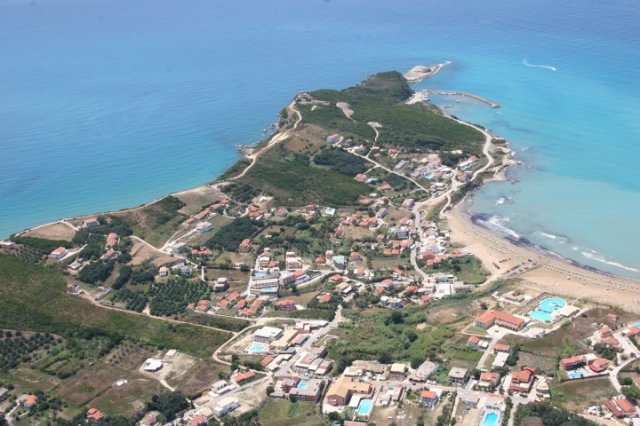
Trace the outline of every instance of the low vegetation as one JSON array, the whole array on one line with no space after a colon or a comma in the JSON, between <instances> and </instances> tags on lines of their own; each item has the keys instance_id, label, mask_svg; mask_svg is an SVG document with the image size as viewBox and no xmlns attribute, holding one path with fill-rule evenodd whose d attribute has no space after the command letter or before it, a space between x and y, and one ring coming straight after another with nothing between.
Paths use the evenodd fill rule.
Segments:
<instances>
[{"instance_id":1,"label":"low vegetation","mask_svg":"<svg viewBox=\"0 0 640 426\"><path fill-rule=\"evenodd\" d=\"M44 332L53 332L64 335L69 335L84 330L94 330L106 335L126 337L160 347L176 348L185 352L201 356L209 356L223 342L228 339L229 334L199 327L170 323L141 316L99 308L78 297L65 294L65 282L61 274L23 261L16 257L0 255L0 270L4 271L0 278L0 287L2 294L0 298L0 327L12 329L28 329Z\"/></svg>"}]
</instances>

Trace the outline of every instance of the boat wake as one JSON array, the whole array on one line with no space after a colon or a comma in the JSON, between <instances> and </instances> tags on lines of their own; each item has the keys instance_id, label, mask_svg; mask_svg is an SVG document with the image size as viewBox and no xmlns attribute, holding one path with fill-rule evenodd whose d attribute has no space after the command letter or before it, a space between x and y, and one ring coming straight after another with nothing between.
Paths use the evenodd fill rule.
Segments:
<instances>
[{"instance_id":1,"label":"boat wake","mask_svg":"<svg viewBox=\"0 0 640 426\"><path fill-rule=\"evenodd\" d=\"M527 59L528 58L524 58L522 62L524 65L529 67L546 69L552 71L557 71L557 68L549 65L540 65L530 64Z\"/></svg>"}]
</instances>

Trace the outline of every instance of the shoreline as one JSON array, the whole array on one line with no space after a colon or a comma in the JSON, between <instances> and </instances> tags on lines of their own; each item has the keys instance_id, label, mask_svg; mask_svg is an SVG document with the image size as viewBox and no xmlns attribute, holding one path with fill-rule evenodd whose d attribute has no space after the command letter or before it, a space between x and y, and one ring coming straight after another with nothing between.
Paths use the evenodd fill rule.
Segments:
<instances>
[{"instance_id":1,"label":"shoreline","mask_svg":"<svg viewBox=\"0 0 640 426\"><path fill-rule=\"evenodd\" d=\"M640 313L640 281L607 272L552 253L541 247L507 238L489 229L474 222L473 216L468 210L471 199L467 196L444 215L451 234L451 241L462 243L485 264L492 274L497 272L500 278L521 278L525 285L577 299L588 299L598 303L620 306L629 311Z\"/></svg>"},{"instance_id":2,"label":"shoreline","mask_svg":"<svg viewBox=\"0 0 640 426\"><path fill-rule=\"evenodd\" d=\"M584 265L572 259L559 256L534 245L528 245L523 242L515 242L487 228L473 222L473 218L465 209L469 197L467 196L454 205L447 203L440 213L450 222L454 224L452 231L452 240L459 238L462 243L468 246L476 245L478 250L472 250L489 268L495 263L494 256L488 256L488 248L503 247L503 251L508 250L524 260L524 253L528 253L527 258L536 259L539 264L535 269L544 268L558 272L563 271L575 279L584 279L614 288L623 288L639 295L635 303L639 305L638 310L640 312L640 281L615 274L588 265ZM178 191L172 192L141 204L137 206L76 216L66 217L15 232L11 235L19 236L37 229L57 224L63 224L73 228L69 221L105 214L114 214L134 211L141 209L169 196L176 196L209 189L216 189L222 181L215 180L204 184ZM409 72L420 69L422 77L416 81L407 81L411 84L434 75L451 62L429 66L414 66ZM481 185L494 181L507 179L506 170L515 163L513 161L507 164L499 165L492 178L484 180ZM295 129L300 120L291 127L284 126L264 140L276 141L288 136L290 130ZM447 112L443 111L444 115L453 120L472 127L491 136L492 141L496 136L468 122L450 116ZM485 239L490 247L481 248L471 236L473 235ZM252 165L258 160L260 150L253 154ZM481 100L488 104L492 102L474 94L474 99ZM432 205L436 199L425 201L424 206ZM425 91L416 91L415 96ZM237 179L239 175L226 180ZM487 169L492 162L483 167ZM246 168L240 175L246 174ZM273 144L269 143L267 149Z\"/></svg>"}]
</instances>

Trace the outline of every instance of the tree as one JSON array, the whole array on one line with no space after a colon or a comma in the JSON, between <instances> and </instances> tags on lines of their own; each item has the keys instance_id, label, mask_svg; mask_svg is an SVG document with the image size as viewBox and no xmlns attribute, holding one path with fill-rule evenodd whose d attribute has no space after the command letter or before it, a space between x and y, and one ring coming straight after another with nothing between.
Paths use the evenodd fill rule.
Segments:
<instances>
[{"instance_id":1,"label":"tree","mask_svg":"<svg viewBox=\"0 0 640 426\"><path fill-rule=\"evenodd\" d=\"M154 395L151 400L147 405L147 409L159 411L165 416L167 421L173 421L176 417L177 414L186 409L189 408L189 403L185 396L180 392L170 392Z\"/></svg>"}]
</instances>

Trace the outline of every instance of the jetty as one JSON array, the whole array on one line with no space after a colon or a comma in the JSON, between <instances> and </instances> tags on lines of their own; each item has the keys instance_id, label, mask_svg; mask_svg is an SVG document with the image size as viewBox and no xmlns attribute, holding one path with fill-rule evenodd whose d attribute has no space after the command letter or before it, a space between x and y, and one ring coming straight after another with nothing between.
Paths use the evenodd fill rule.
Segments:
<instances>
[{"instance_id":1,"label":"jetty","mask_svg":"<svg viewBox=\"0 0 640 426\"><path fill-rule=\"evenodd\" d=\"M426 91L430 94L435 94L445 96L458 96L467 97L489 105L492 108L500 108L500 105L497 103L481 96L471 93L459 91L449 91L435 90L427 89Z\"/></svg>"}]
</instances>

